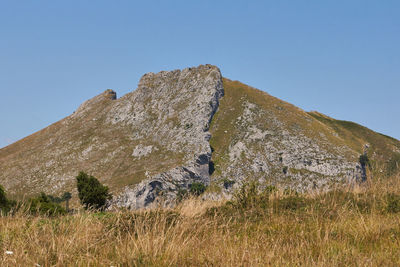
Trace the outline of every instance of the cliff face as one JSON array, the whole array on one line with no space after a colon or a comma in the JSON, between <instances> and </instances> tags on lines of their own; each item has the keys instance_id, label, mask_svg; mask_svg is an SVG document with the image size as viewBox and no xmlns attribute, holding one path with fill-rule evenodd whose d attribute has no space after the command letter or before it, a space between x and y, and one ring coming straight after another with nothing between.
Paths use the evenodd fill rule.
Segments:
<instances>
[{"instance_id":1,"label":"cliff face","mask_svg":"<svg viewBox=\"0 0 400 267\"><path fill-rule=\"evenodd\" d=\"M176 162L173 167L164 171L146 171L146 177L140 184L124 188L124 192L113 200L115 205L133 208L138 208L146 206L154 202L158 196L162 194L162 201L167 204L174 200L179 190L187 190L193 182L197 182L208 185L210 181L209 172L209 164L211 157L211 148L209 144L210 134L208 130L213 116L217 110L220 99L223 95L222 78L218 68L209 65L196 68L189 68L182 71L162 72L155 74L150 73L143 76L135 93L121 99L117 105L109 112L108 122L114 125L128 126L132 132L131 139L137 142L133 148L132 157L137 161L145 161L150 160L156 155L164 155L156 164L162 164L166 161L172 160Z\"/></svg>"},{"instance_id":2,"label":"cliff face","mask_svg":"<svg viewBox=\"0 0 400 267\"><path fill-rule=\"evenodd\" d=\"M35 194L41 191L53 194L69 191L75 193L75 177L80 170L90 173L109 186L114 196L113 205L134 208L146 207L161 200L166 205L172 203L180 190L188 190L195 181L209 186L208 196L217 197L223 194L228 195L244 181L255 179L267 184L276 184L301 190L327 188L338 183L347 183L361 178L362 170L358 158L363 152L365 144L369 145L366 152L372 163L371 169L379 172L396 171L400 161L400 141L386 137L358 125L335 120L318 113L308 113L256 89L222 78L219 68L209 65L194 68L147 74L142 77L136 90L118 99L115 92L109 90L85 102L70 116L36 133L0 150L0 182L10 193L20 197Z\"/></svg>"}]
</instances>

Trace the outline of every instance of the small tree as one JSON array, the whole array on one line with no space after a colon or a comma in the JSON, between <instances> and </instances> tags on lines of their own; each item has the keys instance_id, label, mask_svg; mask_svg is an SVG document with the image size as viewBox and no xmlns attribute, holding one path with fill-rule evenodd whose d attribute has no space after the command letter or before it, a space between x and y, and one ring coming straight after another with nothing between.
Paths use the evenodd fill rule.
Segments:
<instances>
[{"instance_id":1,"label":"small tree","mask_svg":"<svg viewBox=\"0 0 400 267\"><path fill-rule=\"evenodd\" d=\"M111 198L111 196L108 191L109 191L108 187L101 184L96 178L81 171L76 178L77 182L78 195L82 205L87 209L104 209L107 200Z\"/></svg>"},{"instance_id":2,"label":"small tree","mask_svg":"<svg viewBox=\"0 0 400 267\"><path fill-rule=\"evenodd\" d=\"M72 197L71 193L69 192L64 192L63 196L62 194L62 198L66 203L66 210L68 213L69 209L69 201Z\"/></svg>"}]
</instances>

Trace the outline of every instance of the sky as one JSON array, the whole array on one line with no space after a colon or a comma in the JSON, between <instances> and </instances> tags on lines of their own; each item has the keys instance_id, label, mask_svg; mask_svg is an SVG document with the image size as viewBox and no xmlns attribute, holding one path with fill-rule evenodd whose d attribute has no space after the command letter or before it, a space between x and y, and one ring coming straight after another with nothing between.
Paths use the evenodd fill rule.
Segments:
<instances>
[{"instance_id":1,"label":"sky","mask_svg":"<svg viewBox=\"0 0 400 267\"><path fill-rule=\"evenodd\" d=\"M217 65L225 77L243 82L293 104L307 111L315 110L337 119L355 121L375 131L400 139L400 1L361 0L255 1L214 0L190 1L134 1L72 0L64 1L22 0L16 1L0 0L0 148L37 131L71 114L83 102L109 88L115 90L119 97L135 89L140 78L144 73L184 68L201 64Z\"/></svg>"}]
</instances>

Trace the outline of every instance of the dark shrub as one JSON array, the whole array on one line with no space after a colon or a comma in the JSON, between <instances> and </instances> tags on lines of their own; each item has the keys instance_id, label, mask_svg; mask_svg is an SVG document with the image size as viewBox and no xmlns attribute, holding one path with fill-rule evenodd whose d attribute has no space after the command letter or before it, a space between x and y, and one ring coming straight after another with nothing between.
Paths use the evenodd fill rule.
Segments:
<instances>
[{"instance_id":1,"label":"dark shrub","mask_svg":"<svg viewBox=\"0 0 400 267\"><path fill-rule=\"evenodd\" d=\"M6 193L3 187L0 184L0 215L3 214L7 214L11 209L13 207L17 204L15 203L17 202L9 200L6 195Z\"/></svg>"},{"instance_id":2,"label":"dark shrub","mask_svg":"<svg viewBox=\"0 0 400 267\"><path fill-rule=\"evenodd\" d=\"M202 194L206 190L206 186L203 183L195 182L190 185L190 193L193 195L198 196Z\"/></svg>"},{"instance_id":3,"label":"dark shrub","mask_svg":"<svg viewBox=\"0 0 400 267\"><path fill-rule=\"evenodd\" d=\"M65 214L65 210L58 204L52 201L50 197L44 193L42 192L38 197L32 198L28 201L28 211L32 214L39 214L51 216L60 215Z\"/></svg>"},{"instance_id":4,"label":"dark shrub","mask_svg":"<svg viewBox=\"0 0 400 267\"><path fill-rule=\"evenodd\" d=\"M0 208L4 207L8 205L8 201L6 197L6 194L4 189L0 184Z\"/></svg>"},{"instance_id":5,"label":"dark shrub","mask_svg":"<svg viewBox=\"0 0 400 267\"><path fill-rule=\"evenodd\" d=\"M77 182L78 195L82 205L87 209L93 209L100 210L104 209L106 204L107 200L111 198L111 196L108 191L109 191L108 187L103 185L94 177L83 172L80 172L76 178Z\"/></svg>"}]
</instances>

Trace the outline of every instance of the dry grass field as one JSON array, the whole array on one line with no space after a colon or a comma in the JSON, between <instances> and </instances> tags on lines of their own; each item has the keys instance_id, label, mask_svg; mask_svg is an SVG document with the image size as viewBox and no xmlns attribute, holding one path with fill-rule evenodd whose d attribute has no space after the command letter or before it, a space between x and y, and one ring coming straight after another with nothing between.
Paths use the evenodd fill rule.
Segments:
<instances>
[{"instance_id":1,"label":"dry grass field","mask_svg":"<svg viewBox=\"0 0 400 267\"><path fill-rule=\"evenodd\" d=\"M274 191L269 188L257 194L252 184L244 187L232 202L214 202L189 199L184 201L174 209L160 209L148 211L124 211L101 213L81 211L76 214L56 217L34 216L20 212L0 218L0 266L7 266L400 266L400 177L393 177L389 179L376 179L356 188L335 190L327 193L297 194L293 192Z\"/></svg>"}]
</instances>

